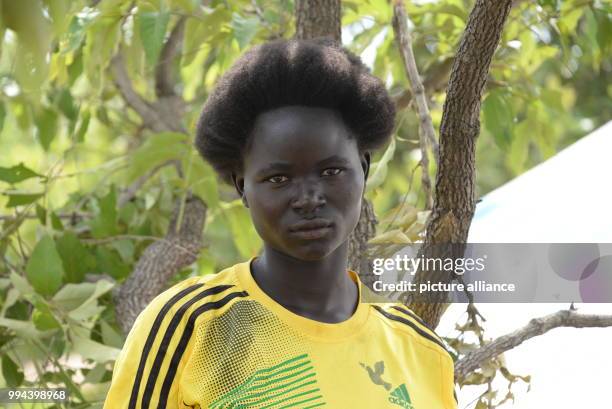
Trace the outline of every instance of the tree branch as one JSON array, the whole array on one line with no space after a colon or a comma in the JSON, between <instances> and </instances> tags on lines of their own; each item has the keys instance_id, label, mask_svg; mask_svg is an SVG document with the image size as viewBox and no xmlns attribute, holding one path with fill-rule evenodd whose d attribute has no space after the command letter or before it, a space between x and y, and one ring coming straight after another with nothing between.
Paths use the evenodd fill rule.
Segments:
<instances>
[{"instance_id":1,"label":"tree branch","mask_svg":"<svg viewBox=\"0 0 612 409\"><path fill-rule=\"evenodd\" d=\"M156 95L159 97L171 96L176 95L174 89L175 84L172 78L172 65L173 61L181 47L184 34L184 29L186 17L185 16L181 16L172 30L161 51L159 60L155 70L155 79Z\"/></svg>"},{"instance_id":2,"label":"tree branch","mask_svg":"<svg viewBox=\"0 0 612 409\"><path fill-rule=\"evenodd\" d=\"M307 39L319 37L329 37L341 43L341 4L340 0L297 0L295 5L296 25L296 38L303 39Z\"/></svg>"},{"instance_id":3,"label":"tree branch","mask_svg":"<svg viewBox=\"0 0 612 409\"><path fill-rule=\"evenodd\" d=\"M139 260L134 270L121 286L116 288L113 293L117 320L124 333L128 333L138 315L152 299L164 290L169 279L197 259L201 246L203 226L206 215L206 206L196 195L187 199L182 219L179 217L180 211L180 205L175 206L174 213L166 235L163 239L159 239L148 246ZM177 232L177 226L180 221L180 227Z\"/></svg>"},{"instance_id":4,"label":"tree branch","mask_svg":"<svg viewBox=\"0 0 612 409\"><path fill-rule=\"evenodd\" d=\"M420 129L419 135L421 155L421 164L422 186L425 194L426 202L426 208L430 210L433 206L433 200L431 183L429 175L429 169L428 146L430 142L434 149L434 153L437 161L437 144L434 130L428 106L424 87L419 74L412 47L412 39L407 26L407 17L402 0L395 0L393 7L393 26L397 43L403 63L406 72L413 92L419 119Z\"/></svg>"},{"instance_id":5,"label":"tree branch","mask_svg":"<svg viewBox=\"0 0 612 409\"><path fill-rule=\"evenodd\" d=\"M457 258L463 255L462 246L453 246L443 254L439 254L435 248L435 244L446 243L465 243L467 238L475 207L475 147L480 128L479 116L481 100L491 61L512 4L512 0L491 1L487 0L477 0L469 16L465 30L461 38L458 51L454 60L445 101L440 129L440 151L438 172L436 176L434 206L427 226L426 237L419 256L430 258L444 257ZM433 328L437 327L441 316L447 307L446 301L447 293L428 293L428 303L409 301L409 307L420 316ZM441 271L419 271L415 277L415 284L427 282L451 282L454 275ZM410 298L411 294L404 294L403 299Z\"/></svg>"},{"instance_id":6,"label":"tree branch","mask_svg":"<svg viewBox=\"0 0 612 409\"><path fill-rule=\"evenodd\" d=\"M118 197L117 207L120 208L135 197L138 190L150 179L161 169L166 166L171 165L175 163L175 161L166 161L154 167L148 171L143 175L136 180L120 194L119 199Z\"/></svg>"},{"instance_id":7,"label":"tree branch","mask_svg":"<svg viewBox=\"0 0 612 409\"><path fill-rule=\"evenodd\" d=\"M159 119L159 116L153 106L136 93L132 86L131 81L125 67L121 50L112 59L111 64L114 81L119 91L127 104L137 112L142 119L145 126L151 129L155 132L160 132L167 131L168 127Z\"/></svg>"},{"instance_id":8,"label":"tree branch","mask_svg":"<svg viewBox=\"0 0 612 409\"><path fill-rule=\"evenodd\" d=\"M545 333L555 328L562 327L584 328L591 327L608 327L612 326L612 315L590 315L578 314L575 310L562 310L546 316L532 319L527 325L509 334L500 337L490 342L484 346L467 354L455 364L455 378L456 382L460 382L464 379L473 371L489 360L509 350L514 348L527 340Z\"/></svg>"}]
</instances>

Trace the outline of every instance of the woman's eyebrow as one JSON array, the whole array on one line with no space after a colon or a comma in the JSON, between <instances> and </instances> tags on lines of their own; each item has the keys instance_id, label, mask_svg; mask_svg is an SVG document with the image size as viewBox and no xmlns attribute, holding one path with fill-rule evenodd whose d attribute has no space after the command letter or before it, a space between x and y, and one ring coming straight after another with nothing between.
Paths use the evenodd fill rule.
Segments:
<instances>
[{"instance_id":1,"label":"woman's eyebrow","mask_svg":"<svg viewBox=\"0 0 612 409\"><path fill-rule=\"evenodd\" d=\"M258 170L257 169L256 175L263 175L271 172L278 171L285 171L291 169L292 166L291 163L285 162L276 162L268 165Z\"/></svg>"},{"instance_id":2,"label":"woman's eyebrow","mask_svg":"<svg viewBox=\"0 0 612 409\"><path fill-rule=\"evenodd\" d=\"M336 155L334 155L329 157L318 162L318 165L325 165L329 163L346 165L350 164L350 161L344 157Z\"/></svg>"}]
</instances>

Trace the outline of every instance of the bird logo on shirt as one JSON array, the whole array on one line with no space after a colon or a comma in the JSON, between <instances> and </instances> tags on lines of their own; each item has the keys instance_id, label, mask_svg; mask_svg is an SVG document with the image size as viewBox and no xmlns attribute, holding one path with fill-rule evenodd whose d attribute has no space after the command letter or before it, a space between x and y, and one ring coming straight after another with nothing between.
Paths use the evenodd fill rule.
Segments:
<instances>
[{"instance_id":1,"label":"bird logo on shirt","mask_svg":"<svg viewBox=\"0 0 612 409\"><path fill-rule=\"evenodd\" d=\"M390 383L383 380L382 377L385 368L384 361L379 361L374 364L374 368L371 367L365 364L360 362L361 367L363 367L367 372L371 380L374 384L382 386L388 391L390 390L392 386Z\"/></svg>"}]
</instances>

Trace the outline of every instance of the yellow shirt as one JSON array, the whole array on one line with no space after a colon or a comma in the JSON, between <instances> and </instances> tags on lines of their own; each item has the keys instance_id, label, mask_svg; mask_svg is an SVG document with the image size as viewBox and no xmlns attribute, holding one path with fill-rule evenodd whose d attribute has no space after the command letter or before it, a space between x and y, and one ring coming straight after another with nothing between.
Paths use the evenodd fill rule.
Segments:
<instances>
[{"instance_id":1,"label":"yellow shirt","mask_svg":"<svg viewBox=\"0 0 612 409\"><path fill-rule=\"evenodd\" d=\"M136 319L115 365L110 389L103 409L194 408L267 408L398 409L455 409L457 405L453 395L453 362L440 339L410 311L399 304L360 304L352 317L340 323L323 323L300 316L284 308L260 289L250 273L249 262L243 262L214 275L189 278L167 290L155 298ZM361 298L361 284L355 272L348 273L358 285Z\"/></svg>"}]
</instances>

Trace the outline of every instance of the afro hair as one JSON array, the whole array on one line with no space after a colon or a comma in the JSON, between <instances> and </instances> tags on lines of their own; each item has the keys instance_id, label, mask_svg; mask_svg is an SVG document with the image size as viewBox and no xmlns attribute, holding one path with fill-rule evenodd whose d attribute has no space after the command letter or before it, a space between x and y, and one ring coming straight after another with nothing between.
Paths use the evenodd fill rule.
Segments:
<instances>
[{"instance_id":1,"label":"afro hair","mask_svg":"<svg viewBox=\"0 0 612 409\"><path fill-rule=\"evenodd\" d=\"M219 80L203 107L197 124L195 145L200 153L213 167L225 181L229 181L231 173L242 171L242 159L257 116L264 112L285 106L297 105L332 109L339 113L361 152L379 148L387 142L394 126L395 108L383 83L370 73L359 57L332 41L323 38L311 40L277 40L256 46L245 52Z\"/></svg>"}]
</instances>

